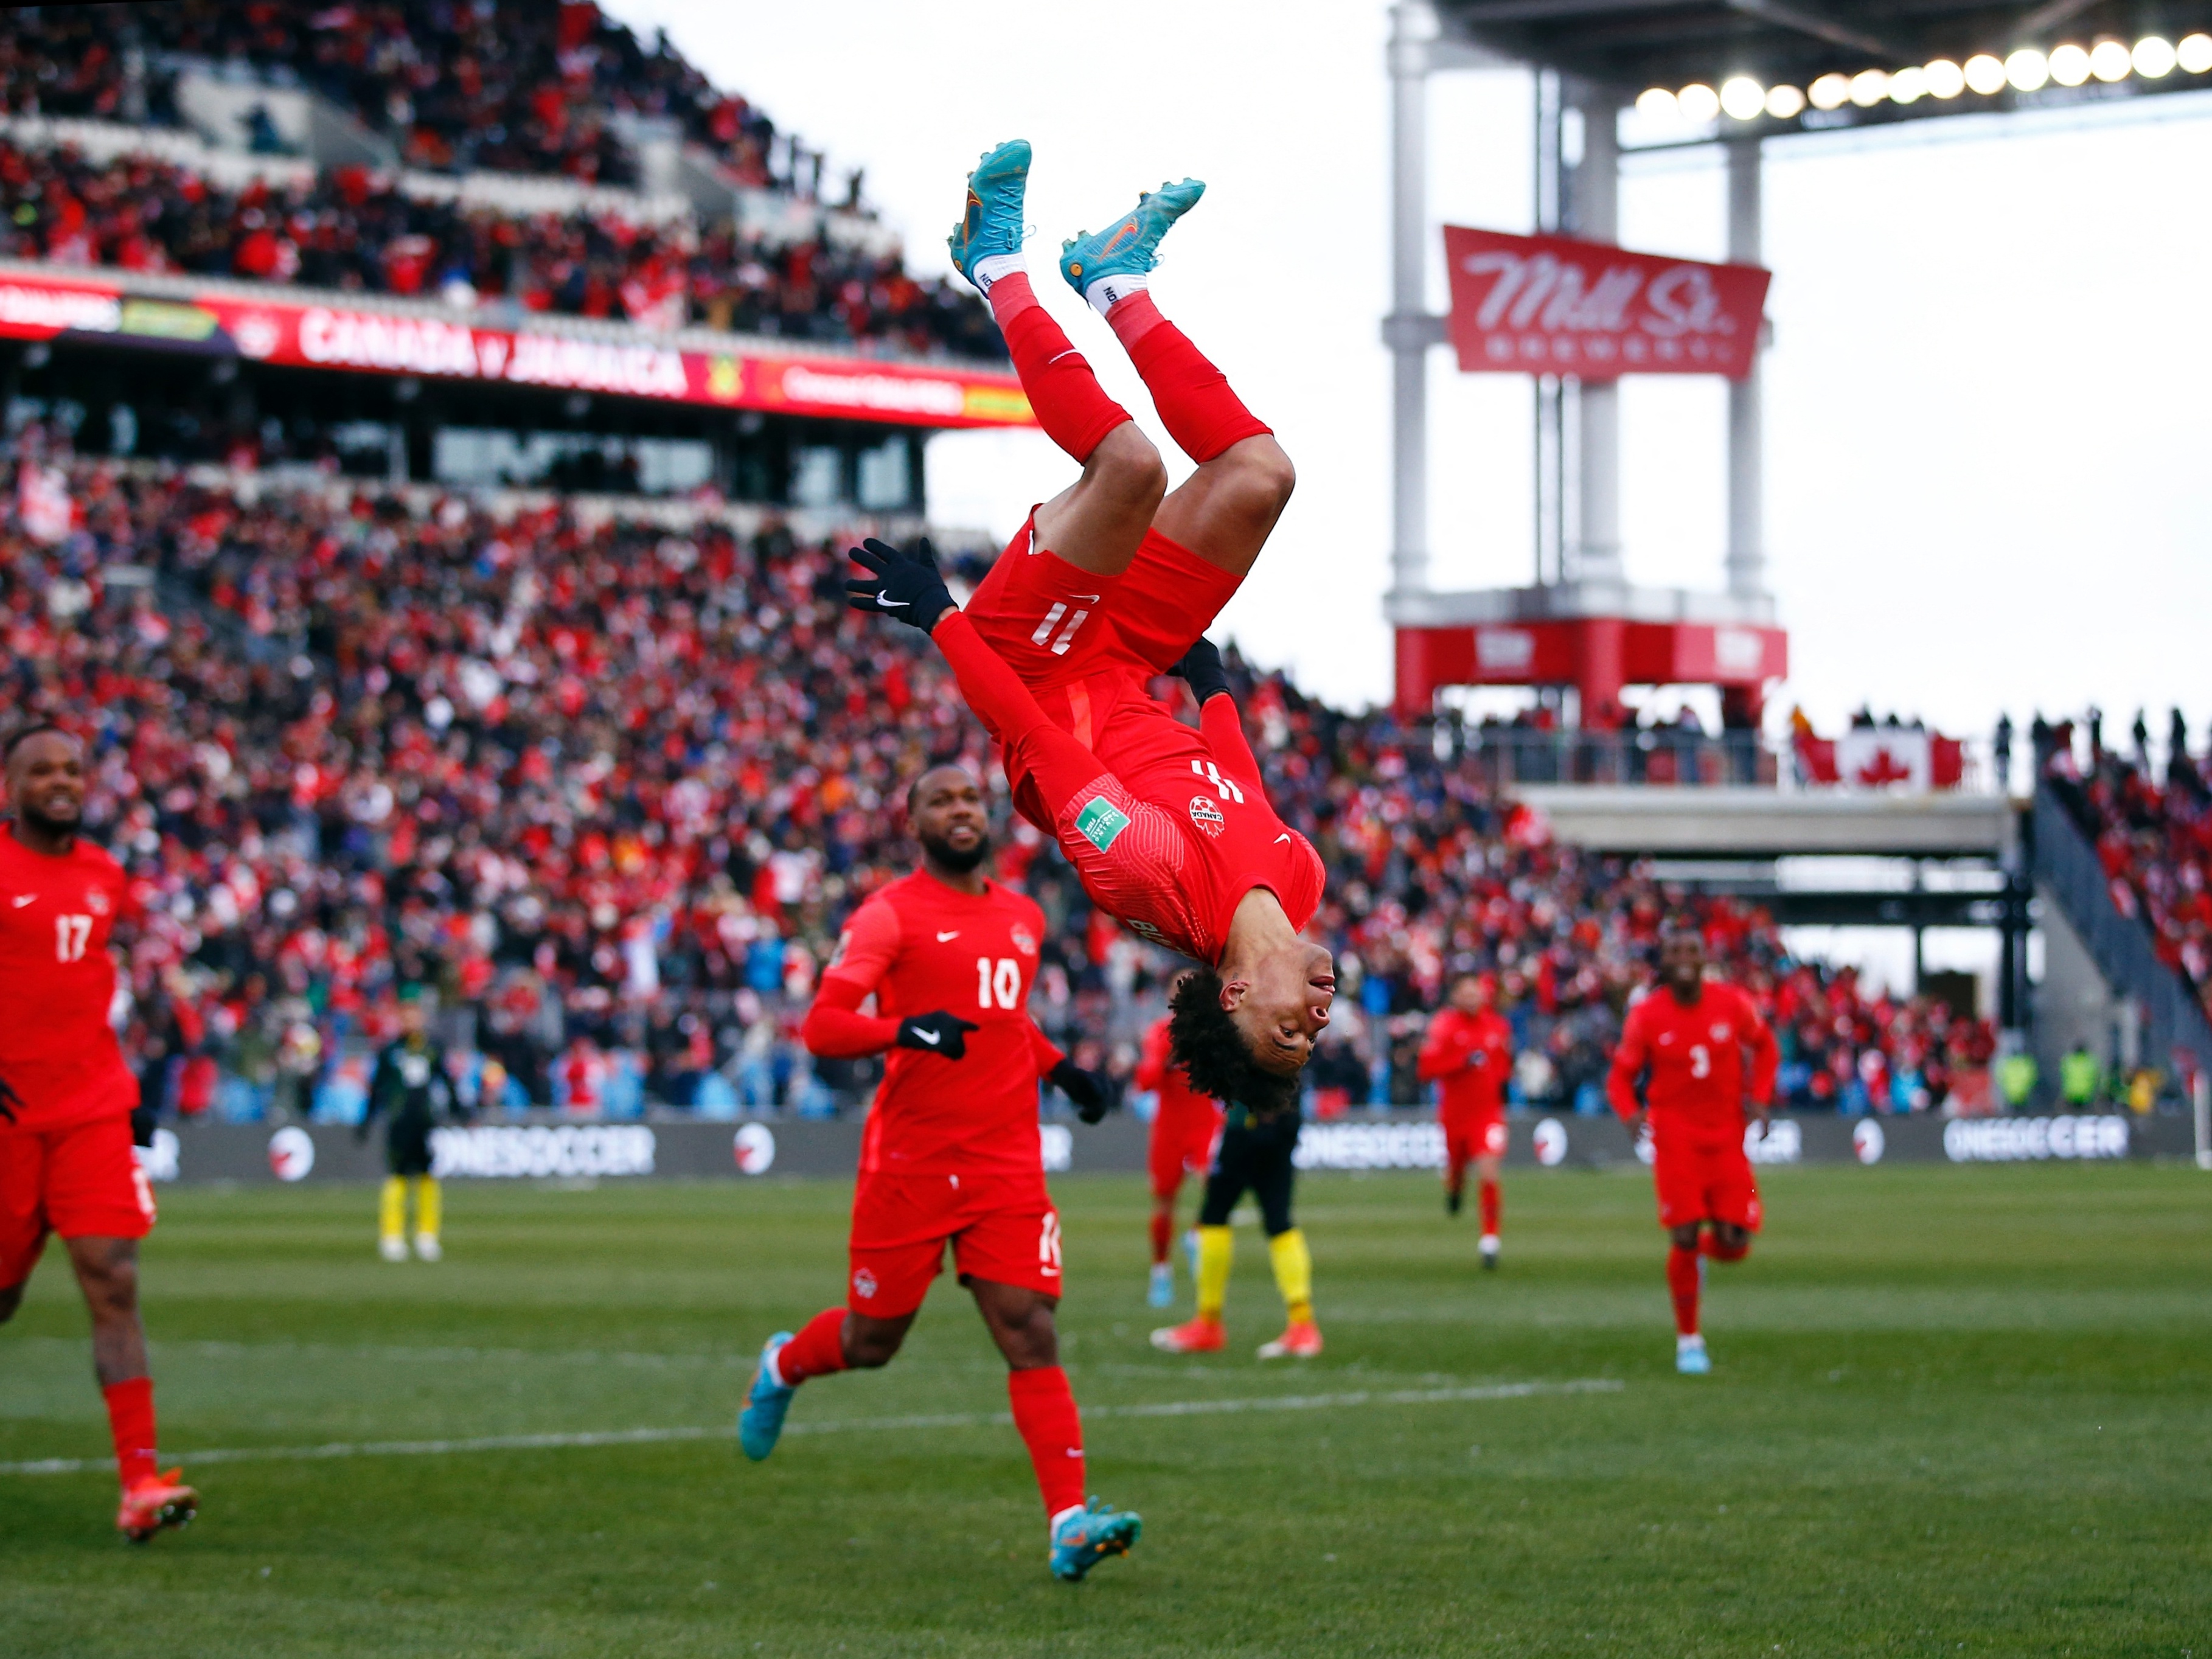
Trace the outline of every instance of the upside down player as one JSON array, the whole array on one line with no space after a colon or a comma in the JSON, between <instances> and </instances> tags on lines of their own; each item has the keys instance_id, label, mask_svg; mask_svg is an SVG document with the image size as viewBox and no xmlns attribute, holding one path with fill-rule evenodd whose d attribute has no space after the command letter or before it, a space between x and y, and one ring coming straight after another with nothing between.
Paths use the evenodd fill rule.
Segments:
<instances>
[{"instance_id":1,"label":"upside down player","mask_svg":"<svg viewBox=\"0 0 2212 1659\"><path fill-rule=\"evenodd\" d=\"M1511 1027L1493 1009L1489 976L1465 971L1453 979L1446 1006L1431 1020L1416 1064L1419 1079L1439 1084L1438 1116L1446 1142L1446 1208L1454 1216L1462 1211L1467 1165L1474 1161L1479 1176L1480 1250L1484 1268L1495 1269L1500 1250L1501 1199L1498 1179L1507 1141L1504 1098L1512 1065Z\"/></svg>"},{"instance_id":2,"label":"upside down player","mask_svg":"<svg viewBox=\"0 0 2212 1659\"><path fill-rule=\"evenodd\" d=\"M1704 940L1693 927L1676 926L1662 938L1659 986L1631 1007L1608 1079L1608 1096L1616 1112L1640 1132L1648 1113L1661 1223L1671 1234L1667 1273L1678 1327L1677 1370L1686 1375L1705 1375L1711 1365L1698 1325L1705 1260L1739 1261L1747 1255L1763 1214L1745 1142L1747 1120L1755 1119L1763 1139L1780 1058L1777 1041L1747 995L1734 985L1706 980ZM1753 1060L1747 1083L1742 1061L1746 1048ZM1646 1078L1643 1101L1636 1094L1639 1076Z\"/></svg>"},{"instance_id":3,"label":"upside down player","mask_svg":"<svg viewBox=\"0 0 2212 1659\"><path fill-rule=\"evenodd\" d=\"M50 1231L63 1237L91 1316L94 1370L106 1403L123 1495L116 1525L133 1542L189 1522L197 1511L197 1492L158 1469L152 1387L137 1301L137 1245L155 1220L152 1188L134 1155L130 1117L139 1092L108 1023L116 975L106 947L113 922L130 908L123 871L112 857L78 836L84 794L84 750L76 737L47 725L17 732L4 748L6 793L12 820L0 828L0 1322L13 1316Z\"/></svg>"},{"instance_id":4,"label":"upside down player","mask_svg":"<svg viewBox=\"0 0 2212 1659\"><path fill-rule=\"evenodd\" d=\"M1039 423L1084 469L1073 486L1037 507L961 613L930 561L872 541L853 555L872 575L847 584L855 608L885 612L933 633L972 709L999 739L1018 810L1064 848L1092 900L1139 933L1205 963L1179 987L1174 1058L1198 1092L1268 1113L1289 1108L1334 993L1329 952L1300 936L1322 899L1323 868L1313 848L1273 812L1214 651L1201 635L1249 572L1291 493L1293 471L1281 447L1179 329L1162 317L1146 287L1160 238L1203 192L1191 179L1146 196L1108 232L1067 244L1060 270L1106 319L1146 383L1170 434L1197 470L1170 494L1158 450L1100 385L1033 293L1020 251L1030 146L1017 140L989 152L970 178L965 214L950 240L955 265L987 295ZM1200 730L1187 727L1147 694L1149 678L1172 671L1187 678L1200 706Z\"/></svg>"},{"instance_id":5,"label":"upside down player","mask_svg":"<svg viewBox=\"0 0 2212 1659\"><path fill-rule=\"evenodd\" d=\"M1157 1309L1170 1306L1173 1300L1171 1253L1176 1198L1187 1175L1205 1173L1224 1126L1221 1103L1191 1089L1182 1070L1170 1062L1171 1019L1164 1016L1147 1030L1133 1078L1138 1087L1156 1092L1158 1105L1148 1134L1148 1167L1153 1200L1150 1227L1152 1261L1147 1303ZM1195 1279L1199 1266L1194 1259L1192 1270Z\"/></svg>"},{"instance_id":6,"label":"upside down player","mask_svg":"<svg viewBox=\"0 0 2212 1659\"><path fill-rule=\"evenodd\" d=\"M982 789L964 769L945 765L924 773L908 790L908 820L923 851L923 869L878 890L854 912L801 1032L814 1054L849 1059L890 1051L884 1078L865 1131L854 1206L848 1301L766 1342L739 1425L742 1449L757 1462L773 1452L798 1384L847 1369L883 1367L896 1354L951 1245L957 1272L1007 1362L1012 1414L1032 1459L1047 1511L1052 1572L1072 1581L1138 1541L1140 1519L1085 1498L1085 1460L1077 1407L1059 1358L1054 1315L1062 1281L1059 1223L1042 1176L1037 1080L1048 1077L1094 1122L1107 1103L1098 1079L1075 1066L1036 1028L1026 1011L1045 923L1037 904L982 873L990 845ZM877 1014L859 1012L872 994Z\"/></svg>"}]
</instances>

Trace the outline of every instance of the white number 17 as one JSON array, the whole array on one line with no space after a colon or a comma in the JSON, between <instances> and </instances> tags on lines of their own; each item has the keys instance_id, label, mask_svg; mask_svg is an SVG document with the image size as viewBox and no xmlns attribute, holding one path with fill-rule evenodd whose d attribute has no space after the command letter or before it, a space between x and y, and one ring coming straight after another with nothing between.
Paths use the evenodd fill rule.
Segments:
<instances>
[{"instance_id":1,"label":"white number 17","mask_svg":"<svg viewBox=\"0 0 2212 1659\"><path fill-rule=\"evenodd\" d=\"M64 915L55 917L58 962L67 963L80 961L84 954L92 925L92 917L86 915Z\"/></svg>"}]
</instances>

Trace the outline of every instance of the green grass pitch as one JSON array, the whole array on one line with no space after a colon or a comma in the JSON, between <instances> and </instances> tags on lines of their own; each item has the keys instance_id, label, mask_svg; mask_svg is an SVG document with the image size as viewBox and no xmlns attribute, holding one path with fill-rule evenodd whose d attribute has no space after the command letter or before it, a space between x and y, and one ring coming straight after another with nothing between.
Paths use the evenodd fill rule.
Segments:
<instances>
[{"instance_id":1,"label":"green grass pitch","mask_svg":"<svg viewBox=\"0 0 2212 1659\"><path fill-rule=\"evenodd\" d=\"M1748 1263L1713 1271L1706 1319L1716 1374L1677 1378L1648 1181L1631 1174L1545 1173L1508 1182L1505 1269L1480 1274L1469 1221L1448 1222L1427 1177L1312 1177L1300 1194L1328 1352L1311 1364L1266 1367L1249 1356L1280 1321L1259 1233L1241 1227L1228 1356L1176 1361L1146 1347L1142 1186L1121 1176L1064 1180L1066 1358L1087 1408L1092 1487L1146 1516L1139 1549L1073 1588L1047 1577L1041 1514L994 1356L966 1297L945 1280L890 1370L810 1384L771 1462L746 1465L727 1433L760 1339L830 1301L841 1282L847 1187L829 1183L448 1188L446 1262L393 1267L374 1259L368 1189L172 1190L144 1271L164 1437L204 1492L201 1521L142 1550L115 1540L109 1474L0 1473L0 1650L13 1656L592 1655L2132 1655L2212 1656L2212 1177L2178 1166L1770 1170L1770 1228ZM0 1462L106 1455L74 1285L54 1253L0 1344ZM192 1451L643 1430L708 1431L690 1440L191 1463ZM1604 1388L1478 1396L1486 1385L1594 1380ZM1226 1407L1331 1395L1295 1411Z\"/></svg>"}]
</instances>

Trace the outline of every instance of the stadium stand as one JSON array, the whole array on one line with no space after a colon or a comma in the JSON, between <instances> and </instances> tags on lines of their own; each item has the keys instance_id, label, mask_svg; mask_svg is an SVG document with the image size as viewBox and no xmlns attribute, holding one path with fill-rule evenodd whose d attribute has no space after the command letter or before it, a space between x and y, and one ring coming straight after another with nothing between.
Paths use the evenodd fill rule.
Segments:
<instances>
[{"instance_id":1,"label":"stadium stand","mask_svg":"<svg viewBox=\"0 0 2212 1659\"><path fill-rule=\"evenodd\" d=\"M131 963L150 1092L176 1110L337 1110L404 981L438 987L453 1047L496 1066L477 1075L493 1099L604 1109L832 1110L857 1098L866 1075L805 1059L794 1025L845 914L902 864L891 795L924 760L987 752L936 660L844 610L841 535L803 536L772 513L360 489L349 480L288 488L218 470L72 460L34 423L15 434L11 510L0 533L0 724L50 714L86 732L97 756L92 822L128 860L149 914ZM1771 919L1745 902L1672 892L1638 870L1555 845L1467 758L1440 762L1425 732L1334 709L1237 661L1235 678L1276 799L1332 866L1331 900L1316 924L1340 955L1343 1013L1312 1075L1319 1109L1417 1097L1411 1057L1449 970L1490 969L1530 1054L1516 1083L1528 1101L1595 1109L1605 1057L1666 915L1693 910L1719 957L1775 1013L1795 1103L1899 1110L1942 1102L1955 1073L1987 1065L1990 1032L1936 1006L1863 996L1852 975L1791 961ZM1017 825L999 867L1038 895L1054 924L1037 1012L1085 1060L1124 1077L1173 963L1092 914L1057 854Z\"/></svg>"}]
</instances>

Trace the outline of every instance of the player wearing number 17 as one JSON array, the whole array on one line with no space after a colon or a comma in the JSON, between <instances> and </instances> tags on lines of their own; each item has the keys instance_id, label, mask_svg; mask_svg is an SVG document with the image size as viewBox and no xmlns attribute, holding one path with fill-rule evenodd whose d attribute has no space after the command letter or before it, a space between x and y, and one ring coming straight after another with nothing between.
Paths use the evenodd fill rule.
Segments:
<instances>
[{"instance_id":1,"label":"player wearing number 17","mask_svg":"<svg viewBox=\"0 0 2212 1659\"><path fill-rule=\"evenodd\" d=\"M198 1494L157 1468L152 1385L137 1299L137 1242L149 1232L156 1215L150 1185L134 1156L130 1118L138 1091L108 1022L117 981L107 945L112 924L132 908L123 872L113 858L80 835L85 790L84 748L71 733L36 725L15 733L3 750L9 821L0 823L0 1322L13 1316L51 1231L63 1239L90 1312L94 1369L106 1402L123 1492L117 1527L135 1542L192 1519Z\"/></svg>"},{"instance_id":2,"label":"player wearing number 17","mask_svg":"<svg viewBox=\"0 0 2212 1659\"><path fill-rule=\"evenodd\" d=\"M983 875L990 842L981 788L966 769L946 765L924 773L908 793L909 824L925 854L922 870L879 890L854 912L801 1032L814 1054L848 1058L888 1052L884 1079L865 1127L854 1207L847 1302L819 1313L798 1333L769 1339L739 1425L742 1449L757 1462L773 1452L795 1389L805 1380L847 1369L883 1367L896 1353L951 1247L957 1271L1008 1364L1012 1416L1030 1451L1047 1512L1052 1571L1071 1580L1136 1541L1139 1520L1085 1501L1085 1459L1077 1407L1058 1357L1054 1313L1062 1280L1059 1222L1042 1176L1038 1080L1048 1078L1094 1122L1107 1104L1100 1080L1071 1064L1031 1022L1026 1008L1046 923L1036 902Z\"/></svg>"}]
</instances>

